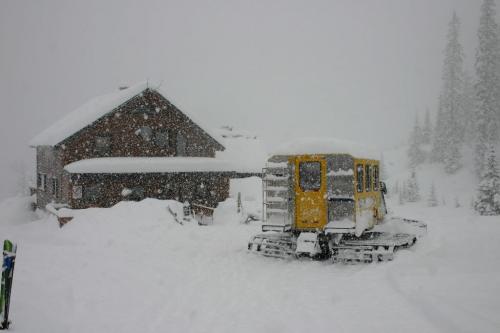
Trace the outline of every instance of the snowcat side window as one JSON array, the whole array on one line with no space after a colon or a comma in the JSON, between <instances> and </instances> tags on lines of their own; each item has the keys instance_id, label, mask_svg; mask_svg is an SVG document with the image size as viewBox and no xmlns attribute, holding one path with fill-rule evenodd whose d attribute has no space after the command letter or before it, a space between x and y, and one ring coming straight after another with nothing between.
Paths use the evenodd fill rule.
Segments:
<instances>
[{"instance_id":1,"label":"snowcat side window","mask_svg":"<svg viewBox=\"0 0 500 333\"><path fill-rule=\"evenodd\" d=\"M371 165L367 164L365 166L365 192L370 192L371 190L371 182L372 178L371 171Z\"/></svg>"},{"instance_id":2,"label":"snowcat side window","mask_svg":"<svg viewBox=\"0 0 500 333\"><path fill-rule=\"evenodd\" d=\"M358 164L356 168L356 182L357 192L359 193L363 192L364 173L364 169L362 164Z\"/></svg>"},{"instance_id":3,"label":"snowcat side window","mask_svg":"<svg viewBox=\"0 0 500 333\"><path fill-rule=\"evenodd\" d=\"M373 181L374 187L374 191L378 191L379 189L379 169L378 165L374 165L373 168L373 175L374 179Z\"/></svg>"},{"instance_id":4,"label":"snowcat side window","mask_svg":"<svg viewBox=\"0 0 500 333\"><path fill-rule=\"evenodd\" d=\"M299 172L300 186L303 191L318 191L321 187L321 163L315 161L313 162L300 162L299 167Z\"/></svg>"}]
</instances>

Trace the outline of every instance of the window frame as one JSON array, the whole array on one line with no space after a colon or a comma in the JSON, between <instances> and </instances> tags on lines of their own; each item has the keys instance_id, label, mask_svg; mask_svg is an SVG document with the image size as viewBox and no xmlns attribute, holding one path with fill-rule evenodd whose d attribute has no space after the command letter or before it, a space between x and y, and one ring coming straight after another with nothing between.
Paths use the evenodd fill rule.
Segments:
<instances>
[{"instance_id":1,"label":"window frame","mask_svg":"<svg viewBox=\"0 0 500 333\"><path fill-rule=\"evenodd\" d=\"M92 184L90 185L86 185L82 186L83 193L82 194L82 198L83 200L88 202L95 203L101 199L102 195L101 196L101 191L102 187L98 184ZM91 198L89 198L90 194L89 193L89 189L91 189L91 192L95 190L96 195L95 195Z\"/></svg>"},{"instance_id":2,"label":"window frame","mask_svg":"<svg viewBox=\"0 0 500 333\"><path fill-rule=\"evenodd\" d=\"M366 163L364 168L365 170L365 192L371 192L372 190L373 183L372 182L372 165L368 163Z\"/></svg>"},{"instance_id":3,"label":"window frame","mask_svg":"<svg viewBox=\"0 0 500 333\"><path fill-rule=\"evenodd\" d=\"M48 190L47 189L47 174L43 173L38 173L37 176L37 189L44 191Z\"/></svg>"},{"instance_id":4,"label":"window frame","mask_svg":"<svg viewBox=\"0 0 500 333\"><path fill-rule=\"evenodd\" d=\"M299 176L299 186L302 192L317 192L321 190L323 184L322 169L322 165L321 161L300 161L299 164L299 168L298 172ZM304 165L313 165L311 164L319 165L319 170L312 170L316 173L317 172L319 176L319 183L315 182L314 183L314 187L307 185L309 186L303 186L308 184L303 182L303 178L304 179L302 170ZM312 184L312 182L309 183Z\"/></svg>"},{"instance_id":5,"label":"window frame","mask_svg":"<svg viewBox=\"0 0 500 333\"><path fill-rule=\"evenodd\" d=\"M373 177L374 187L374 191L379 191L380 184L379 183L379 165L374 165L373 168Z\"/></svg>"},{"instance_id":6,"label":"window frame","mask_svg":"<svg viewBox=\"0 0 500 333\"><path fill-rule=\"evenodd\" d=\"M359 193L363 193L364 191L365 180L364 173L364 167L362 163L357 163L356 166L356 192Z\"/></svg>"},{"instance_id":7,"label":"window frame","mask_svg":"<svg viewBox=\"0 0 500 333\"><path fill-rule=\"evenodd\" d=\"M58 178L56 177L52 177L52 194L55 198L59 198L60 196L60 183Z\"/></svg>"},{"instance_id":8,"label":"window frame","mask_svg":"<svg viewBox=\"0 0 500 333\"><path fill-rule=\"evenodd\" d=\"M167 129L159 129L154 132L154 144L161 148L168 148L170 145L170 139L169 130ZM165 136L160 140L164 140L163 144L159 142L159 138L162 136Z\"/></svg>"},{"instance_id":9,"label":"window frame","mask_svg":"<svg viewBox=\"0 0 500 333\"><path fill-rule=\"evenodd\" d=\"M177 131L176 138L176 147L175 145L176 156L182 156L180 157L187 156L187 136L182 133L183 132ZM182 148L182 152L181 150L180 148Z\"/></svg>"},{"instance_id":10,"label":"window frame","mask_svg":"<svg viewBox=\"0 0 500 333\"><path fill-rule=\"evenodd\" d=\"M154 139L154 132L151 126L144 125L146 126L141 126L138 130L138 134L144 141L148 142L152 142Z\"/></svg>"}]
</instances>

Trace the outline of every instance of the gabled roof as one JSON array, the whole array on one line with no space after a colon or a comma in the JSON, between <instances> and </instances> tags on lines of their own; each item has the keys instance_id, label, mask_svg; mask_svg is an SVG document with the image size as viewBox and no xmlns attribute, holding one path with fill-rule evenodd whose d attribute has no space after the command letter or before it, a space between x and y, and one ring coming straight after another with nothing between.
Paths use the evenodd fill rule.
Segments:
<instances>
[{"instance_id":1,"label":"gabled roof","mask_svg":"<svg viewBox=\"0 0 500 333\"><path fill-rule=\"evenodd\" d=\"M169 98L165 97L167 95L159 89L150 87L146 81L144 81L125 89L101 96L92 99L56 122L31 140L28 144L32 147L43 146L55 146L82 129L88 126L126 102L148 89L156 91L172 104L174 105L209 136L220 145L224 147L218 140L219 136L215 134L207 127L203 125L184 109L180 109L179 105L175 103Z\"/></svg>"},{"instance_id":2,"label":"gabled roof","mask_svg":"<svg viewBox=\"0 0 500 333\"><path fill-rule=\"evenodd\" d=\"M218 151L216 154L216 158L233 161L238 167L238 171L246 173L261 173L263 168L264 168L268 157L267 151L262 141L254 134L245 130L235 129L233 127L225 126L214 130L222 137L222 141L226 149L223 151Z\"/></svg>"}]
</instances>

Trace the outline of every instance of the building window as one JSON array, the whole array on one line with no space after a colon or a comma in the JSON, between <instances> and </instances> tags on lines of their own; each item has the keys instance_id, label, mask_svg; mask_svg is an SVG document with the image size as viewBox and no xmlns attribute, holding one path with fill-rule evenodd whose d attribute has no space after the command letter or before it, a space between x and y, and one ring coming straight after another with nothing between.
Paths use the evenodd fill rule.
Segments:
<instances>
[{"instance_id":1,"label":"building window","mask_svg":"<svg viewBox=\"0 0 500 333\"><path fill-rule=\"evenodd\" d=\"M358 164L356 168L356 182L357 192L359 193L363 192L364 171L363 165L362 164Z\"/></svg>"},{"instance_id":2,"label":"building window","mask_svg":"<svg viewBox=\"0 0 500 333\"><path fill-rule=\"evenodd\" d=\"M159 130L155 132L155 143L160 147L164 148L168 147L169 143L169 139L168 130Z\"/></svg>"},{"instance_id":3,"label":"building window","mask_svg":"<svg viewBox=\"0 0 500 333\"><path fill-rule=\"evenodd\" d=\"M84 186L83 189L83 199L89 202L93 203L97 202L100 198L101 192L100 186L98 185L91 185L89 186Z\"/></svg>"},{"instance_id":4,"label":"building window","mask_svg":"<svg viewBox=\"0 0 500 333\"><path fill-rule=\"evenodd\" d=\"M110 153L111 147L111 142L110 137L104 136L97 136L95 140L95 150L98 154L102 155L106 155Z\"/></svg>"},{"instance_id":5,"label":"building window","mask_svg":"<svg viewBox=\"0 0 500 333\"><path fill-rule=\"evenodd\" d=\"M47 190L46 189L47 183L47 176L46 174L38 173L37 176L37 188L43 191Z\"/></svg>"},{"instance_id":6,"label":"building window","mask_svg":"<svg viewBox=\"0 0 500 333\"><path fill-rule=\"evenodd\" d=\"M52 193L55 198L59 198L60 188L59 180L57 178L53 177L52 180Z\"/></svg>"},{"instance_id":7,"label":"building window","mask_svg":"<svg viewBox=\"0 0 500 333\"><path fill-rule=\"evenodd\" d=\"M187 146L186 138L183 134L179 133L177 133L177 143L176 156L186 156L186 144Z\"/></svg>"},{"instance_id":8,"label":"building window","mask_svg":"<svg viewBox=\"0 0 500 333\"><path fill-rule=\"evenodd\" d=\"M318 191L321 186L321 162L301 162L299 165L299 174L300 186L303 191Z\"/></svg>"},{"instance_id":9,"label":"building window","mask_svg":"<svg viewBox=\"0 0 500 333\"><path fill-rule=\"evenodd\" d=\"M140 201L144 199L145 197L145 192L143 187L138 187L140 186L132 188L127 196L127 200L136 201Z\"/></svg>"},{"instance_id":10,"label":"building window","mask_svg":"<svg viewBox=\"0 0 500 333\"><path fill-rule=\"evenodd\" d=\"M379 189L379 167L378 165L374 165L373 168L374 187L374 191L378 191Z\"/></svg>"},{"instance_id":11,"label":"building window","mask_svg":"<svg viewBox=\"0 0 500 333\"><path fill-rule=\"evenodd\" d=\"M143 126L136 131L136 134L141 136L145 141L151 141L153 134L151 127L147 126Z\"/></svg>"},{"instance_id":12,"label":"building window","mask_svg":"<svg viewBox=\"0 0 500 333\"><path fill-rule=\"evenodd\" d=\"M72 189L72 198L75 199L81 199L82 197L82 193L83 191L82 186L73 186Z\"/></svg>"},{"instance_id":13,"label":"building window","mask_svg":"<svg viewBox=\"0 0 500 333\"><path fill-rule=\"evenodd\" d=\"M371 191L372 181L371 169L371 165L367 164L365 166L365 192L369 192Z\"/></svg>"},{"instance_id":14,"label":"building window","mask_svg":"<svg viewBox=\"0 0 500 333\"><path fill-rule=\"evenodd\" d=\"M173 148L176 147L177 137L177 131L174 129L169 129L168 132L169 143L168 145Z\"/></svg>"}]
</instances>

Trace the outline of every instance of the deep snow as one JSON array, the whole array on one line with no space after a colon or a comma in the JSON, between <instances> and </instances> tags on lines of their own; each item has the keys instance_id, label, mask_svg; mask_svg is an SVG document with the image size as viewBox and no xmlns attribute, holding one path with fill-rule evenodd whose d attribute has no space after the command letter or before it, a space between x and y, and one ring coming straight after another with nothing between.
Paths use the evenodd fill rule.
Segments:
<instances>
[{"instance_id":1,"label":"deep snow","mask_svg":"<svg viewBox=\"0 0 500 333\"><path fill-rule=\"evenodd\" d=\"M123 202L110 209L91 209L75 212L75 219L61 229L53 216L28 212L29 199L17 198L0 204L0 238L10 238L19 244L11 306L12 332L25 332L314 332L500 332L500 222L498 217L478 217L465 205L457 209L451 204L428 209L424 202L399 206L395 197L388 199L388 205L394 214L428 222L428 234L411 249L398 251L393 262L358 265L337 265L309 260L289 261L257 256L246 251L248 239L260 230L260 223L241 224L235 211L237 193L241 192L245 211L258 211L261 204L259 183L256 179L232 181L231 196L218 210L214 225L201 227L195 223L177 224L167 210L166 205L179 212L182 208L180 203L147 199L139 203ZM422 176L430 171L422 170Z\"/></svg>"}]
</instances>

